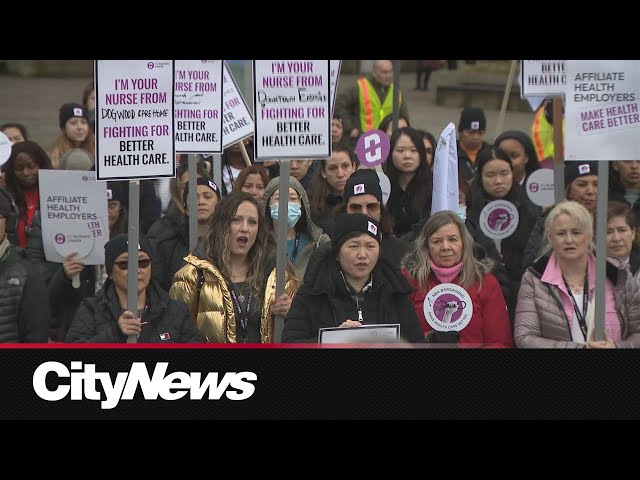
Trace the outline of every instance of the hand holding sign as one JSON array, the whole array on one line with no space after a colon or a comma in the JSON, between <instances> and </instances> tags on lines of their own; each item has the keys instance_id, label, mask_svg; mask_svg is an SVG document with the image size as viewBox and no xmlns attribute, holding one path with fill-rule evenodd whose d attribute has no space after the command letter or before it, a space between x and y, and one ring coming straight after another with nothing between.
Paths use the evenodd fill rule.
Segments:
<instances>
[{"instance_id":1,"label":"hand holding sign","mask_svg":"<svg viewBox=\"0 0 640 480\"><path fill-rule=\"evenodd\" d=\"M63 267L64 273L66 277L72 280L72 284L73 288L80 288L80 273L84 267L84 262L75 258L78 253L74 251L69 254L64 258Z\"/></svg>"},{"instance_id":2,"label":"hand holding sign","mask_svg":"<svg viewBox=\"0 0 640 480\"><path fill-rule=\"evenodd\" d=\"M86 225L75 222L68 222L64 231L66 233L58 232L51 232L54 248L64 259L63 268L66 276L72 279L72 284L74 288L80 288L80 280L79 276L80 272L84 266L84 262L78 262L84 258L92 251L94 239L93 236Z\"/></svg>"}]
</instances>

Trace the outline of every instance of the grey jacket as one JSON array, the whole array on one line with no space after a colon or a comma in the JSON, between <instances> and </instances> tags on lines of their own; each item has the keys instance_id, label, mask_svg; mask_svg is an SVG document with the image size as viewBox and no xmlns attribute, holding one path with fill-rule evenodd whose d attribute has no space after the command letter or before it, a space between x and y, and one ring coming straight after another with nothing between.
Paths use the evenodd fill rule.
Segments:
<instances>
[{"instance_id":1,"label":"grey jacket","mask_svg":"<svg viewBox=\"0 0 640 480\"><path fill-rule=\"evenodd\" d=\"M296 276L301 282L304 277L306 269L312 254L318 247L325 243L330 242L329 236L319 227L312 221L310 214L310 206L307 193L298 180L291 176L289 178L289 186L294 188L298 193L302 202L302 215L295 227L297 232L304 231L310 238L309 242L292 263L295 269ZM276 250L276 226L271 218L269 206L269 200L279 188L279 176L269 182L263 195L263 202L264 214L267 221L267 229L269 233L268 242L267 254L275 256Z\"/></svg>"},{"instance_id":2,"label":"grey jacket","mask_svg":"<svg viewBox=\"0 0 640 480\"><path fill-rule=\"evenodd\" d=\"M528 268L522 279L516 310L514 328L514 340L517 348L585 348L584 344L572 341L570 327L556 286L542 282L541 278L549 261L550 255L545 255ZM615 308L621 323L621 340L615 342L618 348L635 348L640 346L640 288L628 271L619 269L607 262L606 277L612 282L615 300Z\"/></svg>"}]
</instances>

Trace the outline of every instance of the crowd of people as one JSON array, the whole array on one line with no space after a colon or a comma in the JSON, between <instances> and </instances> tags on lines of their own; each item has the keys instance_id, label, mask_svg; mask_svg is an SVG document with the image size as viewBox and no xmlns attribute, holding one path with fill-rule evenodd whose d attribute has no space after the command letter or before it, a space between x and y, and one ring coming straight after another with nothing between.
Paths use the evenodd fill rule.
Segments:
<instances>
[{"instance_id":1,"label":"crowd of people","mask_svg":"<svg viewBox=\"0 0 640 480\"><path fill-rule=\"evenodd\" d=\"M437 138L412 124L406 99L400 91L399 122L393 126L393 63L388 60L376 60L372 72L338 94L332 122L332 155L324 160L291 159L287 191L279 191L279 161L253 162L251 138L242 140L251 160L248 166L239 143L223 151L219 186L213 181L213 164L203 156L197 163L196 184L190 187L187 160L178 153L175 179L141 180L136 306L128 305L129 249L127 231L129 203L127 181L108 181L109 239L104 248L105 265L87 265L72 252L60 264L46 260L40 212L39 169L90 170L95 168L95 92L93 82L82 92L82 102L66 102L59 107L59 134L48 150L29 139L26 127L14 119L0 127L12 143L10 158L2 165L0 198L0 296L5 307L0 313L0 342L68 342L115 343L134 338L140 343L206 342L225 343L318 343L320 329L399 324L400 342L495 348L631 348L640 344L640 160L610 162L607 252L594 252L594 230L598 181L597 162L565 162L565 201L544 209L532 202L524 189L529 176L548 162L548 151L534 131L505 130L491 142L486 137L486 118L482 108L464 107L458 120L458 209L432 212L433 169ZM389 135L390 152L382 167L392 187L386 200L377 171L361 166L353 149L358 136L376 127ZM518 226L504 239L489 238L481 226L483 209L497 199L508 203L518 215ZM595 339L595 255L606 255L604 340ZM286 242L285 292L276 295L276 260L278 245ZM434 291L453 283L467 300L433 300ZM189 248L189 213L197 214L197 247ZM282 338L276 338L275 317L285 318ZM278 239L278 222L287 222L287 239ZM189 208L189 188L196 189L196 208ZM287 211L279 211L280 195L288 195ZM457 318L461 326L448 328Z\"/></svg>"}]
</instances>

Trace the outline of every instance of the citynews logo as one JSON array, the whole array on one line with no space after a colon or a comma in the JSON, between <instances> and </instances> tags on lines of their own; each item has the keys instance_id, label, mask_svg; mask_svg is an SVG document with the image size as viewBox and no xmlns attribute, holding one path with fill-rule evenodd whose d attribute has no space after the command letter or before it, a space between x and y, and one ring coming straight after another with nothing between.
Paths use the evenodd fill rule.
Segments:
<instances>
[{"instance_id":1,"label":"citynews logo","mask_svg":"<svg viewBox=\"0 0 640 480\"><path fill-rule=\"evenodd\" d=\"M71 400L101 400L101 409L114 409L121 400L133 400L139 385L145 400L177 400L189 394L190 400L202 400L208 391L208 400L219 400L223 394L230 400L245 400L252 396L256 388L251 382L257 381L257 375L252 372L226 372L219 381L219 372L209 372L203 380L200 372L173 372L167 375L168 362L158 362L150 377L145 362L133 362L128 372L118 372L113 382L110 372L96 372L95 364L84 364L79 361L72 361L70 369L64 364L51 360L38 366L33 375L33 389L40 398L47 401L59 401L70 395ZM58 381L46 383L48 374L56 374ZM98 382L102 388L102 393L95 389ZM59 381L64 378L69 378L70 382Z\"/></svg>"}]
</instances>

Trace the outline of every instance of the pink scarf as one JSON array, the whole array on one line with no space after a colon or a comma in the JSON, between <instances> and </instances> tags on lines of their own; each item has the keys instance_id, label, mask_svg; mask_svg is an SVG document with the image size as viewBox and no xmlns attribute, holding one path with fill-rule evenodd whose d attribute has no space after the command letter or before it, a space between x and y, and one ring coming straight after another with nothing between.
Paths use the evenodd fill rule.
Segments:
<instances>
[{"instance_id":1,"label":"pink scarf","mask_svg":"<svg viewBox=\"0 0 640 480\"><path fill-rule=\"evenodd\" d=\"M440 267L436 265L431 259L430 262L430 266L432 270L438 279L442 283L450 283L457 277L460 272L462 268L462 262L459 263L452 267Z\"/></svg>"}]
</instances>

